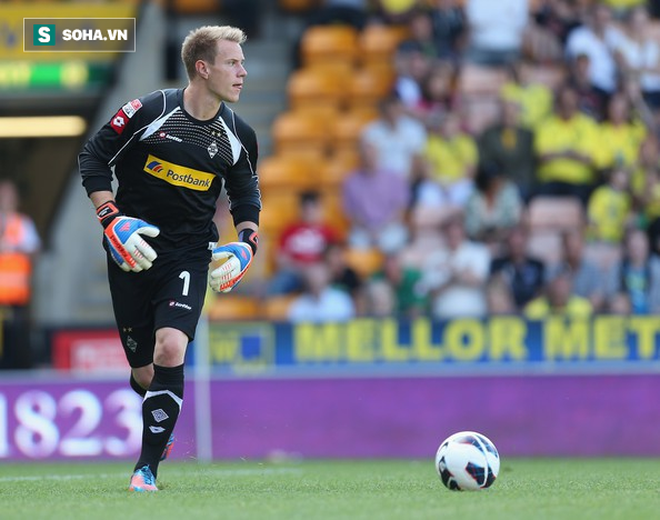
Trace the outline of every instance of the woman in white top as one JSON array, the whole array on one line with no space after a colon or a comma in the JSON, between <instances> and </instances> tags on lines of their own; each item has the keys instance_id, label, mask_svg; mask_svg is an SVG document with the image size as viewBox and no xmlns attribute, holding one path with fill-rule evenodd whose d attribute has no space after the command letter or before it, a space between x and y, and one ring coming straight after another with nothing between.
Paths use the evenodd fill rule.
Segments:
<instances>
[{"instance_id":1,"label":"woman in white top","mask_svg":"<svg viewBox=\"0 0 660 520\"><path fill-rule=\"evenodd\" d=\"M638 6L631 10L626 21L625 30L625 37L621 39L617 49L618 60L622 71L631 79L637 80L645 100L652 109L660 109L660 45L649 30L650 23L646 7Z\"/></svg>"}]
</instances>

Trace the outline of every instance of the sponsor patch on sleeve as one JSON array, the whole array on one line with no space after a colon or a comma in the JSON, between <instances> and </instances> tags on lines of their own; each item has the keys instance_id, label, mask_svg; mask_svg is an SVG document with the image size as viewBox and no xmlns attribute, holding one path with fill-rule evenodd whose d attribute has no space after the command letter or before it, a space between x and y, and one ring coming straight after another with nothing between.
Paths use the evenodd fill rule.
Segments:
<instances>
[{"instance_id":1,"label":"sponsor patch on sleeve","mask_svg":"<svg viewBox=\"0 0 660 520\"><path fill-rule=\"evenodd\" d=\"M110 126L114 129L117 134L122 134L127 122L127 117L122 108L118 110L118 111L112 118L110 122Z\"/></svg>"},{"instance_id":2,"label":"sponsor patch on sleeve","mask_svg":"<svg viewBox=\"0 0 660 520\"><path fill-rule=\"evenodd\" d=\"M143 106L139 99L135 99L123 105L122 109L128 118L132 118L135 113Z\"/></svg>"}]
</instances>

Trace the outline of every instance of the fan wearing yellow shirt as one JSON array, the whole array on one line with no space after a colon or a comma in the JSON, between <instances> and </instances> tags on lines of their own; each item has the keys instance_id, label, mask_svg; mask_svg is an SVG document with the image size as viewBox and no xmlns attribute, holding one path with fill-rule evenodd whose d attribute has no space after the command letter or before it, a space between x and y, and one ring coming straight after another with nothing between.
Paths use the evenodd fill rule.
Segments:
<instances>
[{"instance_id":1,"label":"fan wearing yellow shirt","mask_svg":"<svg viewBox=\"0 0 660 520\"><path fill-rule=\"evenodd\" d=\"M590 240L594 241L618 244L622 240L625 228L631 218L631 198L628 192L629 180L629 172L624 168L620 167L611 170L607 183L595 189L589 200L587 211L589 223L588 234Z\"/></svg>"},{"instance_id":2,"label":"fan wearing yellow shirt","mask_svg":"<svg viewBox=\"0 0 660 520\"><path fill-rule=\"evenodd\" d=\"M478 161L478 150L475 140L468 134L461 131L459 118L456 114L448 113L442 115L437 115L429 121L428 136L426 145L423 152L424 162L427 169L428 178L440 184L451 202L460 206L464 205L473 190L473 181Z\"/></svg>"},{"instance_id":3,"label":"fan wearing yellow shirt","mask_svg":"<svg viewBox=\"0 0 660 520\"><path fill-rule=\"evenodd\" d=\"M602 145L599 163L604 167L626 166L631 167L635 165L640 147L648 132L640 120L631 117L629 99L623 93L617 93L610 98L607 109L607 120L601 124L600 128Z\"/></svg>"},{"instance_id":4,"label":"fan wearing yellow shirt","mask_svg":"<svg viewBox=\"0 0 660 520\"><path fill-rule=\"evenodd\" d=\"M546 86L537 82L529 82L526 72L520 61L507 68L508 75L508 79L501 88L500 93L501 98L506 101L515 103L519 105L521 109L521 122L524 127L534 130L551 112L552 108L552 91Z\"/></svg>"},{"instance_id":5,"label":"fan wearing yellow shirt","mask_svg":"<svg viewBox=\"0 0 660 520\"><path fill-rule=\"evenodd\" d=\"M539 162L537 173L539 184L538 195L576 196L586 205L593 186L597 179L596 175L598 164L599 150L602 146L599 129L596 122L578 111L578 100L576 91L571 86L563 86L558 93L555 112L539 126L536 133L534 146Z\"/></svg>"},{"instance_id":6,"label":"fan wearing yellow shirt","mask_svg":"<svg viewBox=\"0 0 660 520\"><path fill-rule=\"evenodd\" d=\"M536 298L528 303L524 309L524 314L527 319L532 320L542 320L551 316L556 315L580 319L588 319L593 313L593 309L590 301L586 298L572 294L572 275L569 269L564 269L557 272L553 278L547 281L546 286L545 294Z\"/></svg>"}]
</instances>

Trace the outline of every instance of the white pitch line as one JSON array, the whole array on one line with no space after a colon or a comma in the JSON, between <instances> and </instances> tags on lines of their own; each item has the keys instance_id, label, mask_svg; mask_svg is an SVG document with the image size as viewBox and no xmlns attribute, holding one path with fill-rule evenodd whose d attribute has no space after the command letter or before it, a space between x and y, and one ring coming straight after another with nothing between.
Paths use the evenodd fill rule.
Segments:
<instances>
[{"instance_id":1,"label":"white pitch line","mask_svg":"<svg viewBox=\"0 0 660 520\"><path fill-rule=\"evenodd\" d=\"M164 471L168 476L172 475L183 476L190 475L203 476L208 475L213 476L226 477L246 475L266 475L289 474L298 474L302 472L302 469L292 468L234 469L219 469L187 471ZM126 472L116 473L108 473L94 474L96 473L83 474L57 475L13 476L0 477L0 482L27 482L47 480L63 481L89 478L102 479L126 477Z\"/></svg>"}]
</instances>

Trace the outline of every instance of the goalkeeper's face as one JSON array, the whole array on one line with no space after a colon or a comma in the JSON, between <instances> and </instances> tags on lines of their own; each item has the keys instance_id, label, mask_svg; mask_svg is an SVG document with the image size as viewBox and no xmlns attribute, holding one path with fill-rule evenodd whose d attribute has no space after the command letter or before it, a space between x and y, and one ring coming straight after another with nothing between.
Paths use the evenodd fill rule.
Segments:
<instances>
[{"instance_id":1,"label":"goalkeeper's face","mask_svg":"<svg viewBox=\"0 0 660 520\"><path fill-rule=\"evenodd\" d=\"M218 43L218 51L216 55L215 60L212 64L208 64L209 75L207 81L207 86L210 91L217 96L220 100L228 102L238 102L247 72L243 65L245 60L241 46L237 43L221 39Z\"/></svg>"}]
</instances>

